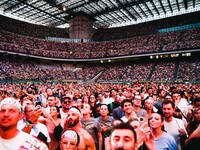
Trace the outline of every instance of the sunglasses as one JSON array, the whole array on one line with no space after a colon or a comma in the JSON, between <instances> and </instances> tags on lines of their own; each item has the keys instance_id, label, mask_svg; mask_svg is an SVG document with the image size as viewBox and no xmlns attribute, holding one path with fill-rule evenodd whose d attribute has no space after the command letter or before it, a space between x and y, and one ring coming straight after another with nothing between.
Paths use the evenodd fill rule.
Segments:
<instances>
[{"instance_id":1,"label":"sunglasses","mask_svg":"<svg viewBox=\"0 0 200 150\"><path fill-rule=\"evenodd\" d=\"M65 101L62 103L66 104L70 104L72 102L70 101Z\"/></svg>"}]
</instances>

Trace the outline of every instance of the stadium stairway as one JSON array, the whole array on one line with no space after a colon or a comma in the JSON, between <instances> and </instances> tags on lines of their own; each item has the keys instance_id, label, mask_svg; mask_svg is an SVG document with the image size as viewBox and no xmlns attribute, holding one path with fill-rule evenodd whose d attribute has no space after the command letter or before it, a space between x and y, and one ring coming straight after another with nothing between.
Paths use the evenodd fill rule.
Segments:
<instances>
[{"instance_id":1,"label":"stadium stairway","mask_svg":"<svg viewBox=\"0 0 200 150\"><path fill-rule=\"evenodd\" d=\"M105 71L100 71L98 74L93 77L90 81L93 82L101 76L101 74Z\"/></svg>"},{"instance_id":2,"label":"stadium stairway","mask_svg":"<svg viewBox=\"0 0 200 150\"><path fill-rule=\"evenodd\" d=\"M175 63L175 69L174 76L174 80L177 80L178 76L179 63L179 61Z\"/></svg>"},{"instance_id":3,"label":"stadium stairway","mask_svg":"<svg viewBox=\"0 0 200 150\"><path fill-rule=\"evenodd\" d=\"M157 63L156 62L153 66L149 75L147 78L147 80L151 80L152 75L155 70L155 67Z\"/></svg>"}]
</instances>

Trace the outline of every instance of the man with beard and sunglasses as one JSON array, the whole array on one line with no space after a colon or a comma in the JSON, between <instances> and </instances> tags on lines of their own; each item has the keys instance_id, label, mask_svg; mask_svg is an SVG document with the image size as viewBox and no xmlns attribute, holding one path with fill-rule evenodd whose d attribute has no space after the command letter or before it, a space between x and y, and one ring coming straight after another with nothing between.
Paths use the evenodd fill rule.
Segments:
<instances>
[{"instance_id":1,"label":"man with beard and sunglasses","mask_svg":"<svg viewBox=\"0 0 200 150\"><path fill-rule=\"evenodd\" d=\"M61 105L60 114L62 119L65 119L67 116L67 114L70 108L73 104L73 100L72 97L74 97L70 94L68 94L64 95L61 99Z\"/></svg>"},{"instance_id":2,"label":"man with beard and sunglasses","mask_svg":"<svg viewBox=\"0 0 200 150\"><path fill-rule=\"evenodd\" d=\"M68 111L66 119L62 119L62 123L55 127L54 131L54 135L57 140L60 141L62 132L68 129L71 129L75 131L79 134L80 138L80 142L78 146L78 150L96 150L93 137L84 129L83 129L81 125L81 121L82 115L80 111L76 106L71 106L73 107L70 107L69 111Z\"/></svg>"}]
</instances>

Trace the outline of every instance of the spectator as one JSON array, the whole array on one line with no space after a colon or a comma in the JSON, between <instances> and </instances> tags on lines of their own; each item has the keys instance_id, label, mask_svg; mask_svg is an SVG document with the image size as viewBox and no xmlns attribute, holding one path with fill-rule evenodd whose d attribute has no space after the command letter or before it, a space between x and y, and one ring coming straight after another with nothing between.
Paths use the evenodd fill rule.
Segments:
<instances>
[{"instance_id":1,"label":"spectator","mask_svg":"<svg viewBox=\"0 0 200 150\"><path fill-rule=\"evenodd\" d=\"M193 112L193 120L188 123L187 129L188 135L190 135L196 130L199 125L200 121L200 108L195 108Z\"/></svg>"},{"instance_id":2,"label":"spectator","mask_svg":"<svg viewBox=\"0 0 200 150\"><path fill-rule=\"evenodd\" d=\"M91 107L92 112L91 115L92 117L96 118L100 116L99 111L100 108L98 106L96 102L96 98L95 98L94 94L91 94L89 98L89 104Z\"/></svg>"},{"instance_id":3,"label":"spectator","mask_svg":"<svg viewBox=\"0 0 200 150\"><path fill-rule=\"evenodd\" d=\"M154 136L152 134L150 127L148 127L147 122L148 121L142 122L138 119L136 118L131 118L133 119L129 119L128 123L133 127L136 133L137 137L137 145L139 150L153 150L155 149L155 145Z\"/></svg>"},{"instance_id":4,"label":"spectator","mask_svg":"<svg viewBox=\"0 0 200 150\"><path fill-rule=\"evenodd\" d=\"M75 103L75 106L79 108L78 109L82 111L83 105L83 100L81 99L77 99Z\"/></svg>"},{"instance_id":5,"label":"spectator","mask_svg":"<svg viewBox=\"0 0 200 150\"><path fill-rule=\"evenodd\" d=\"M83 110L82 112L83 116L81 120L81 123L84 129L89 132L92 136L94 140L96 148L96 150L102 150L103 139L102 136L102 129L100 124L95 118L91 117L92 109L91 111L91 106L88 104L83 104Z\"/></svg>"},{"instance_id":6,"label":"spectator","mask_svg":"<svg viewBox=\"0 0 200 150\"><path fill-rule=\"evenodd\" d=\"M80 141L80 137L78 133L73 130L69 129L67 130L66 130L62 133L61 137L61 141L59 142L60 144L60 150L67 150L65 149L74 150L78 150L78 146Z\"/></svg>"},{"instance_id":7,"label":"spectator","mask_svg":"<svg viewBox=\"0 0 200 150\"><path fill-rule=\"evenodd\" d=\"M181 92L175 91L171 94L172 96L172 100L175 104L176 109L175 111L176 113L176 110L180 111L180 115L178 116L176 117L178 117L184 121L185 126L187 126L186 116L187 112L188 104L187 100L185 98L181 98L180 93Z\"/></svg>"},{"instance_id":8,"label":"spectator","mask_svg":"<svg viewBox=\"0 0 200 150\"><path fill-rule=\"evenodd\" d=\"M30 104L26 106L24 110L24 116L25 118L19 122L18 123L18 129L19 129L29 134L37 137L44 142L49 146L50 141L51 141L48 130L47 129L46 125L43 124L38 121L38 119L41 115L42 114L42 110L41 107L33 105L34 104Z\"/></svg>"},{"instance_id":9,"label":"spectator","mask_svg":"<svg viewBox=\"0 0 200 150\"><path fill-rule=\"evenodd\" d=\"M72 95L68 94L67 94L63 96L61 100L61 106L62 106L60 110L60 114L62 119L67 117L67 112L68 114L69 109L73 104Z\"/></svg>"},{"instance_id":10,"label":"spectator","mask_svg":"<svg viewBox=\"0 0 200 150\"><path fill-rule=\"evenodd\" d=\"M50 108L53 106L56 106L56 97L52 95L50 96L48 96L47 101L47 106L44 108L47 114L48 113L50 112Z\"/></svg>"},{"instance_id":11,"label":"spectator","mask_svg":"<svg viewBox=\"0 0 200 150\"><path fill-rule=\"evenodd\" d=\"M188 131L189 135L188 140L187 138L185 142L186 148L186 150L193 149L198 149L199 144L200 140L200 108L195 108L193 114L194 120L188 124Z\"/></svg>"},{"instance_id":12,"label":"spectator","mask_svg":"<svg viewBox=\"0 0 200 150\"><path fill-rule=\"evenodd\" d=\"M120 96L117 102L119 106L114 109L112 115L114 119L121 119L124 115L124 113L120 105L123 100L127 98L124 96Z\"/></svg>"},{"instance_id":13,"label":"spectator","mask_svg":"<svg viewBox=\"0 0 200 150\"><path fill-rule=\"evenodd\" d=\"M60 108L56 106L52 106L50 107L50 111L48 114L45 110L41 111L43 112L43 116L42 116L37 120L40 122L46 125L49 135L51 139L51 142L49 144L50 150L54 150L58 148L59 147L59 143L55 138L53 134L53 133L55 126L59 125L61 123L60 112L59 113L60 109Z\"/></svg>"},{"instance_id":14,"label":"spectator","mask_svg":"<svg viewBox=\"0 0 200 150\"><path fill-rule=\"evenodd\" d=\"M155 146L156 148L154 149L159 150L167 149L172 150L177 150L178 148L177 144L175 140L172 135L171 135L168 133L164 131L164 119L162 115L158 113L152 113L149 121L149 124L152 130L152 132L155 138Z\"/></svg>"},{"instance_id":15,"label":"spectator","mask_svg":"<svg viewBox=\"0 0 200 150\"><path fill-rule=\"evenodd\" d=\"M189 122L193 120L193 112L195 108L199 108L200 106L200 97L199 96L195 96L193 100L193 103L188 106L187 120L187 122Z\"/></svg>"},{"instance_id":16,"label":"spectator","mask_svg":"<svg viewBox=\"0 0 200 150\"><path fill-rule=\"evenodd\" d=\"M133 102L131 100L127 99L126 99L122 101L121 106L121 107L124 112L124 116L120 119L124 122L128 122L129 119L133 118L137 118L137 116L135 112L133 110Z\"/></svg>"},{"instance_id":17,"label":"spectator","mask_svg":"<svg viewBox=\"0 0 200 150\"><path fill-rule=\"evenodd\" d=\"M137 117L143 119L141 120L147 119L147 113L145 109L143 108L142 107L142 97L139 95L137 93L134 97L133 102L133 111L136 113Z\"/></svg>"},{"instance_id":18,"label":"spectator","mask_svg":"<svg viewBox=\"0 0 200 150\"><path fill-rule=\"evenodd\" d=\"M16 101L16 99L8 97L8 98L3 99L0 104L0 126L1 130L0 135L0 146L1 150L5 150L22 149L41 149L48 150L48 148L46 144L34 137L24 132L17 129L17 125L22 116L22 110L21 105L20 103Z\"/></svg>"},{"instance_id":19,"label":"spectator","mask_svg":"<svg viewBox=\"0 0 200 150\"><path fill-rule=\"evenodd\" d=\"M110 131L111 131L114 119L113 117L108 115L109 114L108 105L104 104L101 104L100 109L100 117L97 118L97 119L101 126L102 130L103 143L103 147L102 150L106 150L109 149L109 143L108 143L110 135Z\"/></svg>"},{"instance_id":20,"label":"spectator","mask_svg":"<svg viewBox=\"0 0 200 150\"><path fill-rule=\"evenodd\" d=\"M148 96L144 101L144 107L142 107L146 110L147 114L147 118L150 118L151 115L154 111L154 105L153 107L154 102L153 98Z\"/></svg>"},{"instance_id":21,"label":"spectator","mask_svg":"<svg viewBox=\"0 0 200 150\"><path fill-rule=\"evenodd\" d=\"M166 93L164 89L158 89L157 91L158 99L154 102L154 106L158 111L156 112L161 113L162 113L162 101L164 100Z\"/></svg>"},{"instance_id":22,"label":"spectator","mask_svg":"<svg viewBox=\"0 0 200 150\"><path fill-rule=\"evenodd\" d=\"M94 142L94 140L90 134L84 129L81 127L81 123L80 121L82 116L80 111L77 107L73 106L69 109L67 117L64 119L62 119L62 123L55 127L54 132L54 136L58 142L59 141L61 140L61 135L63 131L69 129L69 128L75 131L79 134L80 138L80 142L78 146L78 149L82 150L89 149L96 150Z\"/></svg>"},{"instance_id":23,"label":"spectator","mask_svg":"<svg viewBox=\"0 0 200 150\"><path fill-rule=\"evenodd\" d=\"M178 149L180 150L184 148L184 144L185 140L187 136L188 135L183 121L180 119L173 117L173 116L175 109L175 105L173 101L168 100L164 100L162 104L162 110L164 117L164 125L165 129L167 132L168 133L173 136L176 141L177 144L178 142Z\"/></svg>"},{"instance_id":24,"label":"spectator","mask_svg":"<svg viewBox=\"0 0 200 150\"><path fill-rule=\"evenodd\" d=\"M111 150L123 149L126 150L137 150L137 140L136 133L134 129L130 124L126 123L120 123L113 127L112 132L111 130L110 140Z\"/></svg>"}]
</instances>

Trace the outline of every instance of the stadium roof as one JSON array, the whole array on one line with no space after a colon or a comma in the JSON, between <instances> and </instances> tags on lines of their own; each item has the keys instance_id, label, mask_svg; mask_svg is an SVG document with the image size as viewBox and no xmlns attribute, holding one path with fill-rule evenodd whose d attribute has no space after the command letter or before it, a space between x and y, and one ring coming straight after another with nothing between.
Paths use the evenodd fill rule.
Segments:
<instances>
[{"instance_id":1,"label":"stadium roof","mask_svg":"<svg viewBox=\"0 0 200 150\"><path fill-rule=\"evenodd\" d=\"M0 14L13 17L22 20L42 25L51 26L59 26L64 24L68 25L69 21L76 13L83 12L90 16L90 17L94 19L95 25L97 27L104 26L115 27L133 24L164 18L192 12L200 10L200 0L0 0Z\"/></svg>"}]
</instances>

